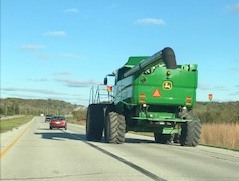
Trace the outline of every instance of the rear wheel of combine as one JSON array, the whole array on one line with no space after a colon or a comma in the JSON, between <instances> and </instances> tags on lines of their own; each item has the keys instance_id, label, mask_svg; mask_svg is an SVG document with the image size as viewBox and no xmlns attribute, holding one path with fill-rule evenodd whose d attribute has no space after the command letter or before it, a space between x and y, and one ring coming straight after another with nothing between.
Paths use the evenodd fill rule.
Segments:
<instances>
[{"instance_id":1,"label":"rear wheel of combine","mask_svg":"<svg viewBox=\"0 0 239 181\"><path fill-rule=\"evenodd\" d=\"M96 104L90 104L87 111L86 126L86 137L88 141L100 141L102 137L103 128L104 122L104 113L103 109L105 106L106 105Z\"/></svg>"},{"instance_id":2,"label":"rear wheel of combine","mask_svg":"<svg viewBox=\"0 0 239 181\"><path fill-rule=\"evenodd\" d=\"M154 133L155 142L165 144L169 141L170 141L171 135L164 134L160 133Z\"/></svg>"},{"instance_id":3,"label":"rear wheel of combine","mask_svg":"<svg viewBox=\"0 0 239 181\"><path fill-rule=\"evenodd\" d=\"M194 119L183 124L181 128L181 133L179 141L182 146L190 146L194 147L198 145L200 139L201 129L201 123L199 118L195 117L194 118Z\"/></svg>"}]
</instances>

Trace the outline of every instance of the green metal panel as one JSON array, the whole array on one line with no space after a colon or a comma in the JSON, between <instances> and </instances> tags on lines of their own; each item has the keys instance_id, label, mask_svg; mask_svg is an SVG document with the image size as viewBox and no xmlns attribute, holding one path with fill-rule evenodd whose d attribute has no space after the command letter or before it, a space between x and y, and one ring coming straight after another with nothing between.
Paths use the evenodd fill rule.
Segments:
<instances>
[{"instance_id":1,"label":"green metal panel","mask_svg":"<svg viewBox=\"0 0 239 181\"><path fill-rule=\"evenodd\" d=\"M121 102L123 101L130 104L132 103L131 100L133 95L133 91L134 87L133 86L134 80L134 76L129 76L131 77L128 77L117 82L117 83L114 88L114 95L115 99L114 102L116 105Z\"/></svg>"},{"instance_id":2,"label":"green metal panel","mask_svg":"<svg viewBox=\"0 0 239 181\"><path fill-rule=\"evenodd\" d=\"M179 133L181 132L181 128L180 127L176 127L171 125L166 125L154 124L150 124L150 122L145 120L143 122L143 120L141 121L137 121L137 123L132 126L129 125L127 128L128 131L145 132L151 132L167 134Z\"/></svg>"},{"instance_id":3,"label":"green metal panel","mask_svg":"<svg viewBox=\"0 0 239 181\"><path fill-rule=\"evenodd\" d=\"M180 107L186 106L189 109L193 107L196 102L196 93L198 74L197 69L197 65L193 64L185 65L178 65L172 69L167 69L161 58L149 58L145 55L140 57L130 57L127 63L117 71L116 78L116 84L114 87L114 103L118 113L125 115L125 114L129 114L126 118L127 130L156 132L166 134L177 133L181 130L175 127L175 123L180 124L190 120L190 118L185 119L181 117L177 116L176 112L178 112Z\"/></svg>"},{"instance_id":4,"label":"green metal panel","mask_svg":"<svg viewBox=\"0 0 239 181\"><path fill-rule=\"evenodd\" d=\"M154 72L148 75L143 73L137 76L136 75L128 77L117 82L115 89L115 98L116 98L115 102L116 104L120 101L125 101L130 104L141 104L145 103L149 104L174 105L182 105L193 106L196 100L197 76L197 71L190 71L179 68L173 70L169 70L164 67L159 67L154 70ZM155 91L159 91L160 96L153 96ZM167 83L170 84L171 88L165 88ZM170 76L166 75L167 71L171 72ZM145 102L141 99L145 94ZM191 103L187 105L186 103Z\"/></svg>"},{"instance_id":5,"label":"green metal panel","mask_svg":"<svg viewBox=\"0 0 239 181\"><path fill-rule=\"evenodd\" d=\"M154 72L148 75L142 73L135 81L136 82L134 87L135 93L135 97L136 103L141 104L145 103L148 104L159 105L157 104L164 105L179 105L184 106L184 105L192 107L196 101L197 76L197 71L190 71L179 68L173 70L169 70L164 67L156 68ZM170 76L166 75L167 71L170 71ZM154 93L156 94L154 97Z\"/></svg>"},{"instance_id":6,"label":"green metal panel","mask_svg":"<svg viewBox=\"0 0 239 181\"><path fill-rule=\"evenodd\" d=\"M125 65L125 67L133 67L139 63L143 60L149 57L147 56L138 56L136 57L129 57L128 61Z\"/></svg>"}]
</instances>

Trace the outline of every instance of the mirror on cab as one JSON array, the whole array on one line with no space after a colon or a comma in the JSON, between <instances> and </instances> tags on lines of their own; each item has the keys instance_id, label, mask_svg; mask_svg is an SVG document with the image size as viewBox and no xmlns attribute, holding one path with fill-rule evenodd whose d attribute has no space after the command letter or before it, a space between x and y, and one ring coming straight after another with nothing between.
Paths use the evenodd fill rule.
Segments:
<instances>
[{"instance_id":1,"label":"mirror on cab","mask_svg":"<svg viewBox=\"0 0 239 181\"><path fill-rule=\"evenodd\" d=\"M108 80L106 76L104 79L104 85L107 85Z\"/></svg>"},{"instance_id":2,"label":"mirror on cab","mask_svg":"<svg viewBox=\"0 0 239 181\"><path fill-rule=\"evenodd\" d=\"M114 83L114 80L115 74L113 71L112 73L105 76L104 81L104 85L108 85L108 77L111 79L109 80L111 84L112 80L113 80ZM112 79L109 77L113 77L113 79Z\"/></svg>"}]
</instances>

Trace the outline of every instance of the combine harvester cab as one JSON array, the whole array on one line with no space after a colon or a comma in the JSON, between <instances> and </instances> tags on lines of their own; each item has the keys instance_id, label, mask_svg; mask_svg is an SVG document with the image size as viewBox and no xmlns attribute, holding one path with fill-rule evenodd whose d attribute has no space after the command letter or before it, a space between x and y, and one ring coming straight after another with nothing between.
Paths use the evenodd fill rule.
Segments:
<instances>
[{"instance_id":1,"label":"combine harvester cab","mask_svg":"<svg viewBox=\"0 0 239 181\"><path fill-rule=\"evenodd\" d=\"M192 110L196 102L196 93L198 76L197 65L193 64L177 65L174 52L171 48L167 47L152 56L134 57L130 57L128 61L124 66L117 70L115 74L108 74L104 80L104 84L108 87L108 91L106 90L108 97L108 101L90 102L88 109L87 124L86 132L88 140L101 140L103 131L106 142L113 143L123 143L125 140L125 134L127 131L144 132L150 132L154 133L155 141L159 143L178 142L182 145L191 146L197 146L199 142L201 131L201 124L199 119L193 115ZM115 76L115 85L112 87L107 86L107 76ZM96 118L92 118L92 113Z\"/></svg>"}]
</instances>

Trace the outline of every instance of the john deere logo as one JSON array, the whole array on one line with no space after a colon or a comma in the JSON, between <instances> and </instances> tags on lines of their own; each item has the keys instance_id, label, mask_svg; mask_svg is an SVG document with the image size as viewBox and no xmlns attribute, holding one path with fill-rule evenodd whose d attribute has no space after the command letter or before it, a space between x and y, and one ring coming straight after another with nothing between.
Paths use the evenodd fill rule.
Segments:
<instances>
[{"instance_id":1,"label":"john deere logo","mask_svg":"<svg viewBox=\"0 0 239 181\"><path fill-rule=\"evenodd\" d=\"M172 88L172 82L170 81L164 81L163 84L163 89L166 90L171 90Z\"/></svg>"}]
</instances>

